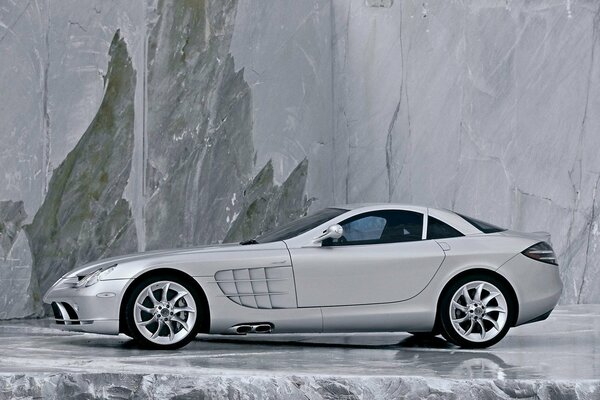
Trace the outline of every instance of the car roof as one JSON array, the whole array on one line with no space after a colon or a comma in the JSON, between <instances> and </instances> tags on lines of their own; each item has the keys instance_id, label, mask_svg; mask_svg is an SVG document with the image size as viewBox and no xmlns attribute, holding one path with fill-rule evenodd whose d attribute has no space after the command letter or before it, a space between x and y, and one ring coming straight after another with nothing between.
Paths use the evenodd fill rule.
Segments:
<instances>
[{"instance_id":1,"label":"car roof","mask_svg":"<svg viewBox=\"0 0 600 400\"><path fill-rule=\"evenodd\" d=\"M343 204L334 206L331 208L336 208L350 210L354 210L363 208L376 209L392 209L396 208L405 209L421 209L425 210L427 207L410 204L392 203L380 203L374 202L372 203L359 203Z\"/></svg>"}]
</instances>

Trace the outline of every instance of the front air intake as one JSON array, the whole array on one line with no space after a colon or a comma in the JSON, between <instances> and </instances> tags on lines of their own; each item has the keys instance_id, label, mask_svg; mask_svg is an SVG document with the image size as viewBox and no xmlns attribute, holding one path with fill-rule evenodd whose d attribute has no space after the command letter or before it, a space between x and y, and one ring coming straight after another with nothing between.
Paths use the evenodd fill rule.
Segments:
<instances>
[{"instance_id":1,"label":"front air intake","mask_svg":"<svg viewBox=\"0 0 600 400\"><path fill-rule=\"evenodd\" d=\"M65 319L61 312L57 303L56 302L52 302L51 305L55 319L56 323L60 325L64 325L65 324L64 319Z\"/></svg>"},{"instance_id":2,"label":"front air intake","mask_svg":"<svg viewBox=\"0 0 600 400\"><path fill-rule=\"evenodd\" d=\"M80 325L82 321L80 321L77 313L73 307L69 303L63 302L52 302L51 305L55 319L56 323L60 325Z\"/></svg>"}]
</instances>

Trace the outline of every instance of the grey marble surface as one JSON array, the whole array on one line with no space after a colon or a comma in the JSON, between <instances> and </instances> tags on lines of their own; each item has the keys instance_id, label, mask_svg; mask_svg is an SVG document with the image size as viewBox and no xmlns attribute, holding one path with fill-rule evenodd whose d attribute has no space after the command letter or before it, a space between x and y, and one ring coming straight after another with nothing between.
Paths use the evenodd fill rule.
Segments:
<instances>
[{"instance_id":1,"label":"grey marble surface","mask_svg":"<svg viewBox=\"0 0 600 400\"><path fill-rule=\"evenodd\" d=\"M0 163L7 172L0 176L0 200L22 205L26 219L0 235L4 253L23 254L23 258L0 262L1 318L40 315L40 295L67 269L105 255L161 248L185 247L236 239L241 235L255 236L263 230L306 213L310 202L329 204L332 200L315 194L328 177L311 168L326 165L330 149L321 139L331 124L331 87L330 4L325 1L294 2L295 11L278 25L258 23L266 18L276 22L286 13L286 3L255 7L262 2L214 1L200 2L140 1L126 2L78 1L50 2L33 0L28 2L0 1L0 49L6 56L0 62L1 137ZM268 171L270 190L257 194L252 186L263 171ZM111 42L118 30L126 55L113 58ZM249 217L248 207L257 202L257 195L265 200L259 217ZM28 235L15 243L16 230Z\"/></svg>"},{"instance_id":2,"label":"grey marble surface","mask_svg":"<svg viewBox=\"0 0 600 400\"><path fill-rule=\"evenodd\" d=\"M136 233L129 204L123 197L130 171L133 148L134 98L136 79L127 47L121 35L118 31L114 37L109 50L111 58L105 80L106 84L104 98L94 119L76 146L53 172L46 198L31 223L25 227L30 243L33 259L32 274L36 280L34 286L43 291L50 287L58 277L72 269L91 260L108 257L112 255L134 252L137 248Z\"/></svg>"},{"instance_id":3,"label":"grey marble surface","mask_svg":"<svg viewBox=\"0 0 600 400\"><path fill-rule=\"evenodd\" d=\"M598 186L600 181L600 81L598 42L600 3L593 0L474 1L310 0L303 1L217 0L190 2L159 0L112 1L90 0L0 0L0 202L22 205L25 218L0 235L3 256L0 260L0 318L41 315L40 295L65 269L99 256L155 248L190 246L248 237L307 211L338 203L372 201L409 202L453 209L516 230L551 232L565 286L562 303L600 303ZM107 158L100 145L87 146L84 156L78 150L107 133L102 127L104 110L122 107L126 98L130 112L110 116L128 139ZM123 70L128 63L135 85L118 85L111 96L107 79L110 70ZM117 30L127 50L126 58L114 59L109 52ZM99 159L108 164L106 177L93 175ZM93 229L104 214L113 216L100 230ZM267 171L270 180L259 194L256 188ZM71 175L65 165L76 159L77 173ZM0 224L11 219L1 213ZM52 225L58 232L42 231Z\"/></svg>"},{"instance_id":4,"label":"grey marble surface","mask_svg":"<svg viewBox=\"0 0 600 400\"><path fill-rule=\"evenodd\" d=\"M505 339L491 348L483 350L463 350L447 344L443 339L418 340L407 334L267 335L250 335L243 337L201 335L184 349L173 351L150 351L137 349L128 338L59 332L43 321L7 321L0 323L0 351L3 361L0 366L0 398L16 393L39 393L48 398L87 393L104 399L121 392L123 398L142 397L153 392L159 397L190 396L203 394L220 398L270 398L282 396L316 398L372 398L407 396L411 398L570 398L593 399L600 395L600 305L572 305L560 307L545 321L512 329Z\"/></svg>"},{"instance_id":5,"label":"grey marble surface","mask_svg":"<svg viewBox=\"0 0 600 400\"><path fill-rule=\"evenodd\" d=\"M598 211L600 172L600 63L599 56L600 1L568 1L541 0L525 1L393 1L391 7L368 7L363 0L333 0L334 119L335 199L339 202L396 201L444 207L517 230L550 232L561 267L561 275L565 285L562 303L600 303L600 236Z\"/></svg>"},{"instance_id":6,"label":"grey marble surface","mask_svg":"<svg viewBox=\"0 0 600 400\"><path fill-rule=\"evenodd\" d=\"M23 201L0 201L0 285L3 289L0 298L0 319L21 318L41 314L41 306L35 297L39 291L35 285L36 280L32 278L32 269L33 261L28 239L22 225L27 218Z\"/></svg>"},{"instance_id":7,"label":"grey marble surface","mask_svg":"<svg viewBox=\"0 0 600 400\"><path fill-rule=\"evenodd\" d=\"M307 172L307 192L312 201L312 208L326 207L333 202L333 178L332 167L333 135L333 97L332 50L331 33L332 4L330 0L286 1L256 1L240 0L238 4L232 38L231 51L237 68L243 68L245 79L252 91L253 139L256 154L255 173L271 160L275 182L280 185L305 158L310 163Z\"/></svg>"}]
</instances>

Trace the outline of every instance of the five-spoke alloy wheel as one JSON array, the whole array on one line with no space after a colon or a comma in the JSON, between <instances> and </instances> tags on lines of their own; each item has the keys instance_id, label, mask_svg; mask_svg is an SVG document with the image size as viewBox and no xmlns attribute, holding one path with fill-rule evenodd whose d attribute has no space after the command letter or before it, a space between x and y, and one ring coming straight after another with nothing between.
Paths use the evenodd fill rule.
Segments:
<instances>
[{"instance_id":1,"label":"five-spoke alloy wheel","mask_svg":"<svg viewBox=\"0 0 600 400\"><path fill-rule=\"evenodd\" d=\"M473 348L487 347L496 343L505 336L512 323L516 308L512 293L503 282L492 276L479 275L463 277L450 285L442 296L438 311L442 329L442 333L447 340L462 347Z\"/></svg>"},{"instance_id":2,"label":"five-spoke alloy wheel","mask_svg":"<svg viewBox=\"0 0 600 400\"><path fill-rule=\"evenodd\" d=\"M126 308L126 322L133 337L139 342L146 347L165 349L175 349L183 346L193 339L198 331L199 312L202 312L200 298L201 298L195 286L177 277L154 276L144 279L137 284L129 297Z\"/></svg>"}]
</instances>

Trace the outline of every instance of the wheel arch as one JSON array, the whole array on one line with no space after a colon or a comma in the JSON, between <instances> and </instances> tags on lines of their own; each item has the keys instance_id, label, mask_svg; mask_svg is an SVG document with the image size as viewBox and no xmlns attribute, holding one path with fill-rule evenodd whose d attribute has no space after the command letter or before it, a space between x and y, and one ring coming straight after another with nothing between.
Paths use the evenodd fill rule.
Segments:
<instances>
[{"instance_id":1,"label":"wheel arch","mask_svg":"<svg viewBox=\"0 0 600 400\"><path fill-rule=\"evenodd\" d=\"M171 268L159 268L146 271L138 276L130 282L123 295L119 307L119 333L123 333L130 336L125 319L125 309L130 295L136 285L136 283L151 276L164 274L166 275L179 277L194 286L202 296L201 301L203 309L201 320L201 328L198 333L208 333L210 329L210 309L208 300L205 292L199 283L191 275L179 270Z\"/></svg>"},{"instance_id":2,"label":"wheel arch","mask_svg":"<svg viewBox=\"0 0 600 400\"><path fill-rule=\"evenodd\" d=\"M470 268L459 273L454 276L444 285L443 289L439 292L436 304L435 328L440 327L440 303L444 294L452 284L458 280L471 275L484 275L492 277L502 282L510 290L509 294L516 305L516 311L512 320L509 325L513 328L518 320L520 305L513 285L503 276L493 270L482 268Z\"/></svg>"}]
</instances>

